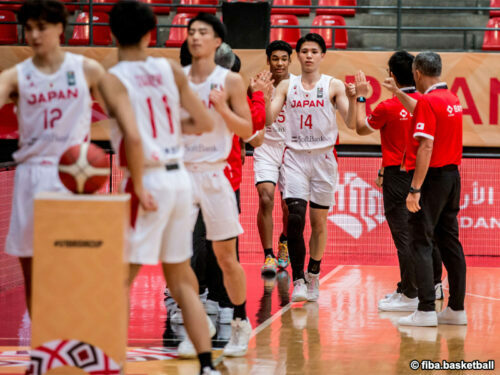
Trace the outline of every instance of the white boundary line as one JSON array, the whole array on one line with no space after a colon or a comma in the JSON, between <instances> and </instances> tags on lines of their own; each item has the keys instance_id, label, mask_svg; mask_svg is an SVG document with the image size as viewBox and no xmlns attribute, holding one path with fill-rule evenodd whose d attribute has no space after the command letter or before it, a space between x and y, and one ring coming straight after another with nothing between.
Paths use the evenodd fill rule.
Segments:
<instances>
[{"instance_id":1,"label":"white boundary line","mask_svg":"<svg viewBox=\"0 0 500 375\"><path fill-rule=\"evenodd\" d=\"M470 293L466 293L466 295L475 297L484 299L496 301L500 301L500 298L491 297L487 296L484 296L476 294ZM443 289L448 290L449 290L449 287L443 287Z\"/></svg>"},{"instance_id":2,"label":"white boundary line","mask_svg":"<svg viewBox=\"0 0 500 375\"><path fill-rule=\"evenodd\" d=\"M250 338L255 336L269 326L276 320L282 316L285 312L289 310L294 302L290 302L281 309L275 313L269 318L263 322L252 331ZM332 270L326 275L320 279L320 285L327 280L332 276L339 271L344 268L344 265L339 265Z\"/></svg>"}]
</instances>

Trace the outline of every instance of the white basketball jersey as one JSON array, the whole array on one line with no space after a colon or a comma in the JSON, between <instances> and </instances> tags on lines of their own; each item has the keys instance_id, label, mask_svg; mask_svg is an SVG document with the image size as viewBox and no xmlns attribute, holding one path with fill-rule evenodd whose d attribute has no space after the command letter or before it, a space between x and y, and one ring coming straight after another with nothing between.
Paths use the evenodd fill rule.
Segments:
<instances>
[{"instance_id":1,"label":"white basketball jersey","mask_svg":"<svg viewBox=\"0 0 500 375\"><path fill-rule=\"evenodd\" d=\"M336 109L329 99L329 90L330 82L333 77L326 75L322 75L312 90L304 90L301 80L301 76L296 76L290 79L286 102L286 147L297 150L306 150L326 148L336 145L338 137L338 128L336 120Z\"/></svg>"},{"instance_id":2,"label":"white basketball jersey","mask_svg":"<svg viewBox=\"0 0 500 375\"><path fill-rule=\"evenodd\" d=\"M171 66L165 58L157 58L149 57L144 61L121 61L108 71L115 75L126 87L135 116L141 138L146 166L155 166L164 165L182 158L183 152L180 119L180 97ZM111 131L111 140L114 148L117 152L122 166L126 165L123 142L123 136L115 123Z\"/></svg>"},{"instance_id":3,"label":"white basketball jersey","mask_svg":"<svg viewBox=\"0 0 500 375\"><path fill-rule=\"evenodd\" d=\"M268 143L282 142L285 141L286 125L285 126L286 116L286 101L284 105L276 120L269 126L265 126L265 131L264 140ZM289 80L296 76L290 73ZM274 97L275 89L274 87L272 97Z\"/></svg>"},{"instance_id":4,"label":"white basketball jersey","mask_svg":"<svg viewBox=\"0 0 500 375\"><path fill-rule=\"evenodd\" d=\"M210 132L203 133L199 135L184 135L185 151L185 157L184 159L186 163L197 163L204 162L213 163L225 161L230 153L232 146L233 133L228 128L220 114L216 112L209 100L209 94L212 89L220 89L224 88L227 75L229 70L217 65L213 72L207 78L203 83L197 84L189 82L191 88L199 97L206 107L210 109L210 112L214 119L214 129ZM185 73L189 76L191 65L184 68Z\"/></svg>"},{"instance_id":5,"label":"white basketball jersey","mask_svg":"<svg viewBox=\"0 0 500 375\"><path fill-rule=\"evenodd\" d=\"M57 164L60 157L70 146L81 143L88 138L90 131L92 101L83 68L83 56L65 52L64 60L57 72L50 74L43 73L37 69L30 58L17 65L19 97L17 107L17 115L19 126L19 149L13 154L14 160L18 163L28 162Z\"/></svg>"}]
</instances>

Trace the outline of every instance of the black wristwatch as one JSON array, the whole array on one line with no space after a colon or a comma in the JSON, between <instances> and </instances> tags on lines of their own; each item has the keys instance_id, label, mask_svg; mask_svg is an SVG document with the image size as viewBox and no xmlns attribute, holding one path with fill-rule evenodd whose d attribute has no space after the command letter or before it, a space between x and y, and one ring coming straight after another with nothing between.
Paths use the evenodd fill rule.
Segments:
<instances>
[{"instance_id":1,"label":"black wristwatch","mask_svg":"<svg viewBox=\"0 0 500 375\"><path fill-rule=\"evenodd\" d=\"M362 96L358 97L357 97L356 101L361 103L365 103L366 102L366 98Z\"/></svg>"},{"instance_id":2,"label":"black wristwatch","mask_svg":"<svg viewBox=\"0 0 500 375\"><path fill-rule=\"evenodd\" d=\"M421 191L421 189L417 189L412 186L411 186L409 190L409 193L413 194L420 193Z\"/></svg>"}]
</instances>

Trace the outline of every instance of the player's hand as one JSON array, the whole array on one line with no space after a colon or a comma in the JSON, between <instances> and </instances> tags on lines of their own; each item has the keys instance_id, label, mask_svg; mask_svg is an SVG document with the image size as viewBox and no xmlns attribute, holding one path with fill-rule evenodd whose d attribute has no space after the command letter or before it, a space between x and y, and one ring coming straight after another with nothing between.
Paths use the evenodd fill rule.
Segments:
<instances>
[{"instance_id":1,"label":"player's hand","mask_svg":"<svg viewBox=\"0 0 500 375\"><path fill-rule=\"evenodd\" d=\"M227 95L224 89L220 90L216 89L212 89L209 95L209 100L212 104L215 110L220 113L227 109L228 109L227 100Z\"/></svg>"},{"instance_id":2,"label":"player's hand","mask_svg":"<svg viewBox=\"0 0 500 375\"><path fill-rule=\"evenodd\" d=\"M419 204L420 199L421 195L420 193L409 193L407 197L406 203L407 207L410 212L414 213L418 212L421 208Z\"/></svg>"},{"instance_id":3,"label":"player's hand","mask_svg":"<svg viewBox=\"0 0 500 375\"><path fill-rule=\"evenodd\" d=\"M389 90L391 93L395 94L399 89L397 86L395 81L394 78L390 77L387 77L382 84L382 86Z\"/></svg>"},{"instance_id":4,"label":"player's hand","mask_svg":"<svg viewBox=\"0 0 500 375\"><path fill-rule=\"evenodd\" d=\"M158 210L157 203L154 198L148 190L142 189L143 190L135 191L135 193L139 200L139 202L142 208L146 211L154 211Z\"/></svg>"},{"instance_id":5,"label":"player's hand","mask_svg":"<svg viewBox=\"0 0 500 375\"><path fill-rule=\"evenodd\" d=\"M380 188L382 188L383 184L383 177L381 176L377 176L376 180L375 181L376 186Z\"/></svg>"},{"instance_id":6,"label":"player's hand","mask_svg":"<svg viewBox=\"0 0 500 375\"><path fill-rule=\"evenodd\" d=\"M272 94L273 86L272 74L268 71L264 71L259 73L254 77L251 78L250 83L250 90L252 93L258 91L262 91L264 95L266 101L270 100Z\"/></svg>"},{"instance_id":7,"label":"player's hand","mask_svg":"<svg viewBox=\"0 0 500 375\"><path fill-rule=\"evenodd\" d=\"M351 83L344 83L345 85L345 90L346 94L349 99L353 99L356 98L356 88L355 84Z\"/></svg>"},{"instance_id":8,"label":"player's hand","mask_svg":"<svg viewBox=\"0 0 500 375\"><path fill-rule=\"evenodd\" d=\"M358 96L366 97L368 96L370 84L369 83L366 79L364 72L360 70L356 73L355 78L355 83L356 91Z\"/></svg>"}]
</instances>

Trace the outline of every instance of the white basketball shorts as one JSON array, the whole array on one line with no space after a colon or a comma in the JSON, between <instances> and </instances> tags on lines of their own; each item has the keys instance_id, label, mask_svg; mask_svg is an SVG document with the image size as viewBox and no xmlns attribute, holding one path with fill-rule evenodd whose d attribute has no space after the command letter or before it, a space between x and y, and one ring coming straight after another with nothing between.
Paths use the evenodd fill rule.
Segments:
<instances>
[{"instance_id":1,"label":"white basketball shorts","mask_svg":"<svg viewBox=\"0 0 500 375\"><path fill-rule=\"evenodd\" d=\"M64 186L59 179L57 165L51 165L31 164L21 164L16 167L10 224L5 247L5 253L19 257L33 257L34 199L35 195L41 192L69 192Z\"/></svg>"},{"instance_id":2,"label":"white basketball shorts","mask_svg":"<svg viewBox=\"0 0 500 375\"><path fill-rule=\"evenodd\" d=\"M284 144L283 142L268 143L264 142L260 147L255 148L253 156L254 158L254 167L255 183L256 185L263 182L271 182L278 185L281 192L283 187L282 186L281 169L283 160Z\"/></svg>"},{"instance_id":3,"label":"white basketball shorts","mask_svg":"<svg viewBox=\"0 0 500 375\"><path fill-rule=\"evenodd\" d=\"M133 196L131 204L131 227L129 239L129 262L135 264L155 265L159 262L166 263L180 263L192 258L192 231L190 215L192 204L192 189L188 173L181 164L178 169L167 171L164 167L150 168L145 169L143 179L144 188L151 193L158 205L157 211L143 211L138 202L137 197ZM133 187L130 178L124 182L126 192L132 193Z\"/></svg>"},{"instance_id":4,"label":"white basketball shorts","mask_svg":"<svg viewBox=\"0 0 500 375\"><path fill-rule=\"evenodd\" d=\"M333 148L305 151L298 151L286 148L284 155L283 173L284 187L284 199L291 198L296 198L305 200L326 207L332 207L335 202L334 196L336 187L338 182L338 166Z\"/></svg>"},{"instance_id":5,"label":"white basketball shorts","mask_svg":"<svg viewBox=\"0 0 500 375\"><path fill-rule=\"evenodd\" d=\"M243 229L239 221L238 209L234 191L224 173L222 166L215 169L207 170L202 168L199 170L188 168L192 183L193 191L194 204L191 211L191 228L194 228L199 211L201 209L206 227L206 236L208 240L215 241L220 241L229 239L237 236L243 233Z\"/></svg>"}]
</instances>

